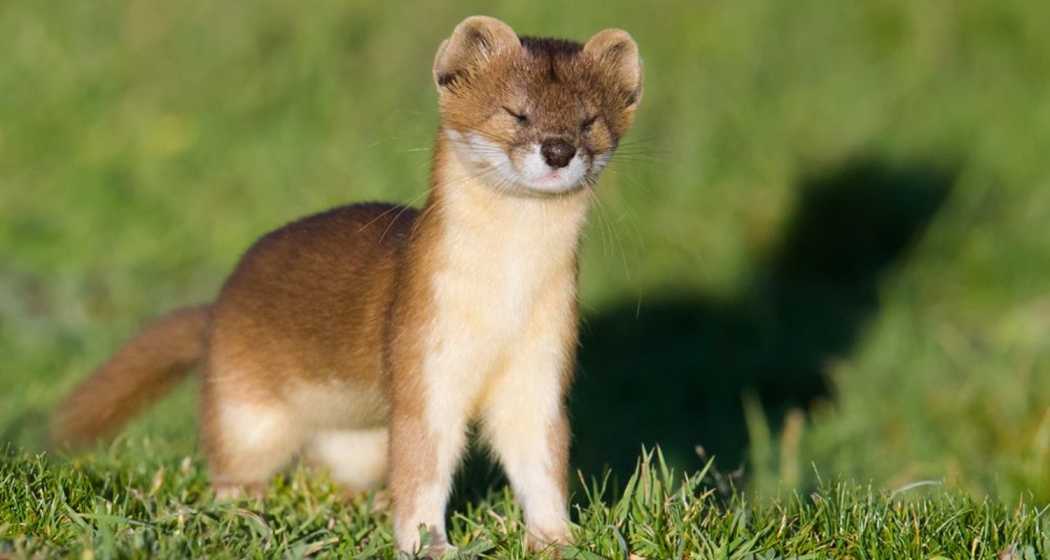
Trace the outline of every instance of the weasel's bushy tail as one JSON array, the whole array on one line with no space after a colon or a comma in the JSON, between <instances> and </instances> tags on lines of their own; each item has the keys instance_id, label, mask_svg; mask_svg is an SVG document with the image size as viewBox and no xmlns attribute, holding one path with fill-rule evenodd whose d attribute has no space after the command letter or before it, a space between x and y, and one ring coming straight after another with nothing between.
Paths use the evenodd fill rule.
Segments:
<instances>
[{"instance_id":1,"label":"weasel's bushy tail","mask_svg":"<svg viewBox=\"0 0 1050 560\"><path fill-rule=\"evenodd\" d=\"M52 438L56 443L68 445L84 445L113 432L148 404L165 393L204 357L207 330L211 306L204 305L178 309L163 316L145 327L89 377L79 384L57 409L52 425Z\"/></svg>"}]
</instances>

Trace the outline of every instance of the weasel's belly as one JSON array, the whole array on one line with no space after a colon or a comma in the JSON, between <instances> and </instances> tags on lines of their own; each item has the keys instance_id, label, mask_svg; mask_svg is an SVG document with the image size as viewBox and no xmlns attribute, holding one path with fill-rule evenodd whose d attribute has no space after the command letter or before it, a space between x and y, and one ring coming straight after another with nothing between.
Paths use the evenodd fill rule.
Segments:
<instances>
[{"instance_id":1,"label":"weasel's belly","mask_svg":"<svg viewBox=\"0 0 1050 560\"><path fill-rule=\"evenodd\" d=\"M381 426L386 423L388 408L387 400L380 385L342 381L315 382L304 380L299 380L289 386L285 398L295 415L307 426L315 430L352 429L363 429Z\"/></svg>"}]
</instances>

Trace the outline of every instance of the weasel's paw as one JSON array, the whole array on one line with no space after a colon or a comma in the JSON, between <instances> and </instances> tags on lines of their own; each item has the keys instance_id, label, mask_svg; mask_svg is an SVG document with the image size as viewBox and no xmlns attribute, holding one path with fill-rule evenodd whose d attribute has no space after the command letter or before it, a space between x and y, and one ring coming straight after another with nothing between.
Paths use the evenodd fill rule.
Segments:
<instances>
[{"instance_id":1,"label":"weasel's paw","mask_svg":"<svg viewBox=\"0 0 1050 560\"><path fill-rule=\"evenodd\" d=\"M249 499L262 499L265 494L265 487L261 484L256 483L254 484L218 484L212 485L216 500L221 501L237 501Z\"/></svg>"},{"instance_id":2,"label":"weasel's paw","mask_svg":"<svg viewBox=\"0 0 1050 560\"><path fill-rule=\"evenodd\" d=\"M526 537L526 547L531 552L552 552L557 558L561 547L572 543L571 535L566 527L559 529L542 531L536 530L528 530Z\"/></svg>"},{"instance_id":3,"label":"weasel's paw","mask_svg":"<svg viewBox=\"0 0 1050 560\"><path fill-rule=\"evenodd\" d=\"M383 512L383 513L391 511L392 507L392 500L389 491L385 490L378 490L373 494L372 503L372 510L376 512Z\"/></svg>"},{"instance_id":4,"label":"weasel's paw","mask_svg":"<svg viewBox=\"0 0 1050 560\"><path fill-rule=\"evenodd\" d=\"M442 530L438 530L435 526L419 523L417 533L411 535L404 531L395 530L398 552L397 556L399 560L406 558L418 559L439 560L446 558L456 558L457 549L448 543L447 535Z\"/></svg>"},{"instance_id":5,"label":"weasel's paw","mask_svg":"<svg viewBox=\"0 0 1050 560\"><path fill-rule=\"evenodd\" d=\"M359 500L370 501L370 511L378 513L390 512L391 502L389 493L386 489L373 491L342 488L338 494L345 502L350 503L356 502Z\"/></svg>"},{"instance_id":6,"label":"weasel's paw","mask_svg":"<svg viewBox=\"0 0 1050 560\"><path fill-rule=\"evenodd\" d=\"M455 558L458 551L456 547L446 543L434 543L424 548L420 553L419 557L428 560L439 560Z\"/></svg>"}]
</instances>

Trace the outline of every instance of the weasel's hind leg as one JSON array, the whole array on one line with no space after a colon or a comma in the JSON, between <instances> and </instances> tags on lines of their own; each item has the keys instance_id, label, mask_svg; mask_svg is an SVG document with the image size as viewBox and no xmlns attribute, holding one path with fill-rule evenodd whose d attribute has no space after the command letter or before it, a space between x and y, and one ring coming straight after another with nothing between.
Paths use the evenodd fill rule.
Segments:
<instances>
[{"instance_id":1,"label":"weasel's hind leg","mask_svg":"<svg viewBox=\"0 0 1050 560\"><path fill-rule=\"evenodd\" d=\"M314 435L306 449L306 458L309 463L320 466L328 470L333 481L341 485L351 494L377 489L383 484L387 474L388 429L382 428L355 430L333 430L320 432Z\"/></svg>"},{"instance_id":2,"label":"weasel's hind leg","mask_svg":"<svg viewBox=\"0 0 1050 560\"><path fill-rule=\"evenodd\" d=\"M204 391L202 407L205 411L202 419L203 437L207 453L212 484L219 499L239 498L245 494L260 496L273 475L286 465L301 448L304 441L304 430L291 410L277 399L251 399L244 395L224 395L220 401L214 392Z\"/></svg>"}]
</instances>

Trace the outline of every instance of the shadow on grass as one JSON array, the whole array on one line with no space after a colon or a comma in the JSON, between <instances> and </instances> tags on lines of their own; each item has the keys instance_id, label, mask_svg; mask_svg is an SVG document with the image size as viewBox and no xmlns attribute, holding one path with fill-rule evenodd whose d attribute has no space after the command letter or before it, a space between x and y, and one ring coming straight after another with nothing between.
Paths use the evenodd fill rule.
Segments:
<instances>
[{"instance_id":1,"label":"shadow on grass","mask_svg":"<svg viewBox=\"0 0 1050 560\"><path fill-rule=\"evenodd\" d=\"M824 368L829 360L849 355L867 320L878 310L878 285L902 261L950 195L956 173L937 167L921 165L894 165L863 159L803 179L798 190L800 198L778 245L764 261L760 272L737 301L717 301L702 294L650 295L640 302L628 301L583 318L578 374L570 400L573 430L573 468L594 476L608 466L622 482L633 470L641 445L660 445L672 466L693 469L702 466L694 448L699 444L717 457L721 469L732 469L743 462L749 445L741 395L755 394L776 434L789 408L805 408L828 393ZM474 454L457 492L462 500L500 480L498 470Z\"/></svg>"},{"instance_id":2,"label":"shadow on grass","mask_svg":"<svg viewBox=\"0 0 1050 560\"><path fill-rule=\"evenodd\" d=\"M606 464L621 476L633 469L640 444L660 444L672 464L700 467L694 447L700 445L719 457L719 465L731 468L744 459L748 442L742 407L742 394L756 394L775 430L789 407L803 407L828 394L824 367L828 360L849 355L868 318L878 310L878 285L902 260L950 195L955 173L919 165L889 165L875 161L856 161L803 180L796 209L778 246L766 259L759 275L738 301L719 302L698 294L680 294L623 303L586 318L582 333L579 374L572 396L575 468L597 473Z\"/></svg>"}]
</instances>

